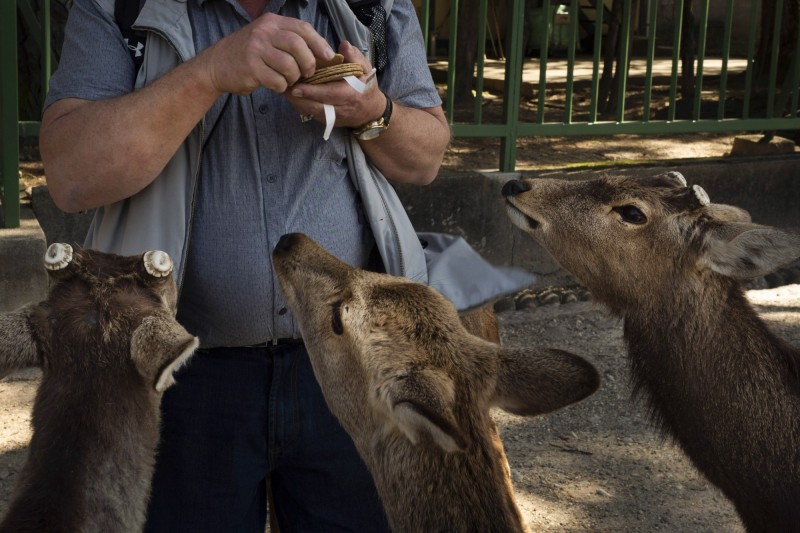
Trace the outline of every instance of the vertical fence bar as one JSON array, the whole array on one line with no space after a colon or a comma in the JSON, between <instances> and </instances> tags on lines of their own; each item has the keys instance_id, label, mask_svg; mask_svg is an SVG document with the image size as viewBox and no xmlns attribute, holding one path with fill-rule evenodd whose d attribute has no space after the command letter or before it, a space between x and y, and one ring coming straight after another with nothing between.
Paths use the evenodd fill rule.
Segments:
<instances>
[{"instance_id":1,"label":"vertical fence bar","mask_svg":"<svg viewBox=\"0 0 800 533\"><path fill-rule=\"evenodd\" d=\"M523 35L525 0L513 0L509 13L507 31L509 31L507 51L503 122L506 129L505 135L501 140L500 170L504 172L513 171L515 167L517 131L519 122L519 112L522 75Z\"/></svg>"},{"instance_id":2,"label":"vertical fence bar","mask_svg":"<svg viewBox=\"0 0 800 533\"><path fill-rule=\"evenodd\" d=\"M448 123L452 124L454 115L455 95L456 63L456 52L458 24L459 0L450 0L450 7L451 5L449 20L448 59L447 85L446 114Z\"/></svg>"},{"instance_id":3,"label":"vertical fence bar","mask_svg":"<svg viewBox=\"0 0 800 533\"><path fill-rule=\"evenodd\" d=\"M2 227L9 228L19 227L20 221L19 192L19 125L17 75L17 8L15 0L0 0L0 74L0 135L0 174L2 189Z\"/></svg>"},{"instance_id":4,"label":"vertical fence bar","mask_svg":"<svg viewBox=\"0 0 800 533\"><path fill-rule=\"evenodd\" d=\"M792 83L791 88L792 96L789 117L800 114L798 110L798 98L800 91L800 30L797 33L797 41L793 58L792 73Z\"/></svg>"},{"instance_id":5,"label":"vertical fence bar","mask_svg":"<svg viewBox=\"0 0 800 533\"><path fill-rule=\"evenodd\" d=\"M727 95L728 65L732 32L734 0L728 0L726 13L722 47L722 64L720 80L719 97L719 103L717 116L718 120L723 120L725 113L725 107Z\"/></svg>"},{"instance_id":6,"label":"vertical fence bar","mask_svg":"<svg viewBox=\"0 0 800 533\"><path fill-rule=\"evenodd\" d=\"M783 0L777 0L775 8L775 18L773 27L771 59L769 77L767 104L767 113L766 118L773 118L774 114L776 85L777 81L777 72L781 27L783 8Z\"/></svg>"},{"instance_id":7,"label":"vertical fence bar","mask_svg":"<svg viewBox=\"0 0 800 533\"><path fill-rule=\"evenodd\" d=\"M745 91L743 97L743 104L742 119L749 119L750 102L751 100L754 71L755 42L756 40L758 15L760 11L761 0L752 0L750 16L749 32L748 37L748 46L747 67L745 79Z\"/></svg>"},{"instance_id":8,"label":"vertical fence bar","mask_svg":"<svg viewBox=\"0 0 800 533\"><path fill-rule=\"evenodd\" d=\"M705 0L703 3L699 32L697 54L697 68L695 80L695 86L693 108L692 116L694 120L699 120L701 111L702 95L704 67L709 11L710 0Z\"/></svg>"},{"instance_id":9,"label":"vertical fence bar","mask_svg":"<svg viewBox=\"0 0 800 533\"><path fill-rule=\"evenodd\" d=\"M642 120L649 123L650 117L650 109L652 94L652 87L653 69L656 38L657 12L658 4L656 0L648 0L648 31L646 67Z\"/></svg>"},{"instance_id":10,"label":"vertical fence bar","mask_svg":"<svg viewBox=\"0 0 800 533\"><path fill-rule=\"evenodd\" d=\"M593 64L592 83L589 122L593 123L597 121L598 96L600 75L599 70L600 57L602 53L603 33L603 19L605 7L603 0L595 0L595 29L593 47Z\"/></svg>"},{"instance_id":11,"label":"vertical fence bar","mask_svg":"<svg viewBox=\"0 0 800 533\"><path fill-rule=\"evenodd\" d=\"M41 13L42 23L42 40L41 44L42 64L42 101L43 103L49 89L49 83L52 70L51 28L51 0L43 0Z\"/></svg>"},{"instance_id":12,"label":"vertical fence bar","mask_svg":"<svg viewBox=\"0 0 800 533\"><path fill-rule=\"evenodd\" d=\"M572 123L572 114L574 83L574 71L577 35L578 19L578 0L571 0L570 9L570 22L568 36L569 41L568 46L567 81L566 89L565 110L564 122L568 124Z\"/></svg>"},{"instance_id":13,"label":"vertical fence bar","mask_svg":"<svg viewBox=\"0 0 800 533\"><path fill-rule=\"evenodd\" d=\"M621 32L619 65L618 63L617 67L619 83L617 99L617 122L624 122L625 104L627 83L630 54L631 13L632 11L632 0L625 0L623 11L623 31Z\"/></svg>"},{"instance_id":14,"label":"vertical fence bar","mask_svg":"<svg viewBox=\"0 0 800 533\"><path fill-rule=\"evenodd\" d=\"M548 1L543 0L542 5L544 21L544 30L540 38L539 76L537 115L537 123L541 125L544 121L545 115L546 85L547 60L550 34L550 27L552 19L550 11L552 7Z\"/></svg>"},{"instance_id":15,"label":"vertical fence bar","mask_svg":"<svg viewBox=\"0 0 800 533\"><path fill-rule=\"evenodd\" d=\"M477 55L477 75L475 91L476 91L474 113L475 121L478 125L482 123L482 115L483 93L484 82L486 31L487 25L489 23L487 15L488 9L488 0L480 0L480 14L478 20L479 26L478 30Z\"/></svg>"},{"instance_id":16,"label":"vertical fence bar","mask_svg":"<svg viewBox=\"0 0 800 533\"><path fill-rule=\"evenodd\" d=\"M683 6L684 0L679 0L675 2L675 9L673 39L672 70L671 72L669 101L668 120L674 122L676 113L676 104L678 77L678 66L680 55L680 46L682 33L683 13Z\"/></svg>"},{"instance_id":17,"label":"vertical fence bar","mask_svg":"<svg viewBox=\"0 0 800 533\"><path fill-rule=\"evenodd\" d=\"M423 36L426 53L427 58L435 55L435 50L430 50L430 29L431 11L430 0L421 0L420 15L419 20Z\"/></svg>"}]
</instances>

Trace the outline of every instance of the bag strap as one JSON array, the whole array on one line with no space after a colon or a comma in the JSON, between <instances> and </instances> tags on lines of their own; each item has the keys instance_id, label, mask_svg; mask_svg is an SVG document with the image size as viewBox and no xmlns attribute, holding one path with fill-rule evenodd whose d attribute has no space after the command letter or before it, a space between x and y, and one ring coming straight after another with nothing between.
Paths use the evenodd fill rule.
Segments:
<instances>
[{"instance_id":1,"label":"bag strap","mask_svg":"<svg viewBox=\"0 0 800 533\"><path fill-rule=\"evenodd\" d=\"M116 0L114 8L114 18L121 32L135 66L135 70L137 73L143 63L146 40L146 36L145 32L137 31L133 29L133 25L142 9L145 0Z\"/></svg>"}]
</instances>

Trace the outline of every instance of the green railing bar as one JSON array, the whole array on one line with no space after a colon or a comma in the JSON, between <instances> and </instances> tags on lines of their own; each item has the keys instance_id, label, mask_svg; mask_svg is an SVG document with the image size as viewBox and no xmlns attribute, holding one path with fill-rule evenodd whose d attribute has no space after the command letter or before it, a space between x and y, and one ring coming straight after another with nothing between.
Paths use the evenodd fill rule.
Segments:
<instances>
[{"instance_id":1,"label":"green railing bar","mask_svg":"<svg viewBox=\"0 0 800 533\"><path fill-rule=\"evenodd\" d=\"M743 105L742 118L745 119L749 118L750 104L752 93L752 87L754 71L754 62L756 33L756 24L759 19L759 15L761 0L752 0L750 16L750 21L748 39L748 46L747 67L745 81L745 93L743 97Z\"/></svg>"},{"instance_id":2,"label":"green railing bar","mask_svg":"<svg viewBox=\"0 0 800 533\"><path fill-rule=\"evenodd\" d=\"M640 122L636 121L616 122L575 123L570 124L556 123L537 124L533 123L519 123L516 128L518 136L579 136L629 134L655 134L711 132L756 131L783 129L800 129L800 118L794 117L783 118L727 119L719 121L711 119L702 121L684 120L665 122ZM455 124L450 127L454 136L483 138L490 137L501 137L507 135L507 126L500 124L473 125L469 124Z\"/></svg>"},{"instance_id":3,"label":"green railing bar","mask_svg":"<svg viewBox=\"0 0 800 533\"><path fill-rule=\"evenodd\" d=\"M696 120L700 119L702 97L704 61L705 56L709 10L710 0L706 0L703 3L699 32L697 54L697 68L695 80L695 86L693 106L693 112L692 116Z\"/></svg>"},{"instance_id":4,"label":"green railing bar","mask_svg":"<svg viewBox=\"0 0 800 533\"><path fill-rule=\"evenodd\" d=\"M448 45L448 61L447 84L446 107L446 114L448 122L452 124L454 115L455 95L456 63L456 54L459 6L459 0L450 0L451 9L449 19L450 23Z\"/></svg>"},{"instance_id":5,"label":"green railing bar","mask_svg":"<svg viewBox=\"0 0 800 533\"><path fill-rule=\"evenodd\" d=\"M591 122L595 122L597 118L599 83L600 77L599 68L602 44L603 40L603 17L605 9L603 0L595 0L595 4L600 6L595 8L595 29L593 49L593 62L592 85L591 95L590 114L589 118Z\"/></svg>"},{"instance_id":6,"label":"green railing bar","mask_svg":"<svg viewBox=\"0 0 800 533\"><path fill-rule=\"evenodd\" d=\"M44 103L49 87L50 76L52 71L51 23L51 0L43 0L41 16L42 20L42 48L41 52L42 64L42 100Z\"/></svg>"},{"instance_id":7,"label":"green railing bar","mask_svg":"<svg viewBox=\"0 0 800 533\"><path fill-rule=\"evenodd\" d=\"M488 13L488 0L480 0L480 10L478 34L477 66L476 94L474 112L475 122L482 123L482 110L484 79L485 51L486 29L488 23L487 11Z\"/></svg>"},{"instance_id":8,"label":"green railing bar","mask_svg":"<svg viewBox=\"0 0 800 533\"><path fill-rule=\"evenodd\" d=\"M797 42L793 59L792 74L792 95L790 112L790 116L795 116L796 112L800 117L800 110L798 110L798 98L800 91L800 30L797 33Z\"/></svg>"},{"instance_id":9,"label":"green railing bar","mask_svg":"<svg viewBox=\"0 0 800 533\"><path fill-rule=\"evenodd\" d=\"M719 104L717 117L720 121L724 118L727 93L727 86L728 74L727 70L730 51L730 44L732 32L734 0L728 0L722 46L722 62L719 93Z\"/></svg>"},{"instance_id":10,"label":"green railing bar","mask_svg":"<svg viewBox=\"0 0 800 533\"><path fill-rule=\"evenodd\" d=\"M516 144L518 133L520 98L522 79L523 39L525 0L513 0L509 14L507 26L510 30L508 42L506 63L503 119L506 129L505 133L501 140L500 171L509 172L514 170L516 159Z\"/></svg>"},{"instance_id":11,"label":"green railing bar","mask_svg":"<svg viewBox=\"0 0 800 533\"><path fill-rule=\"evenodd\" d=\"M41 122L35 121L22 121L18 123L18 127L19 137L38 137L40 134Z\"/></svg>"},{"instance_id":12,"label":"green railing bar","mask_svg":"<svg viewBox=\"0 0 800 533\"><path fill-rule=\"evenodd\" d=\"M671 74L669 102L668 116L668 120L672 121L675 120L676 108L677 87L678 83L678 64L680 56L681 38L683 15L683 6L684 0L679 0L675 2L675 9L673 39L672 69Z\"/></svg>"},{"instance_id":13,"label":"green railing bar","mask_svg":"<svg viewBox=\"0 0 800 533\"><path fill-rule=\"evenodd\" d=\"M783 5L783 0L777 0L775 8L775 18L773 26L771 60L770 66L769 81L767 103L767 118L774 117L774 109L777 75L778 57L779 51Z\"/></svg>"},{"instance_id":14,"label":"green railing bar","mask_svg":"<svg viewBox=\"0 0 800 533\"><path fill-rule=\"evenodd\" d=\"M572 115L574 79L574 69L576 48L578 20L578 0L571 0L570 9L569 41L568 46L567 79L565 101L565 111L564 122L568 124L572 122Z\"/></svg>"},{"instance_id":15,"label":"green railing bar","mask_svg":"<svg viewBox=\"0 0 800 533\"><path fill-rule=\"evenodd\" d=\"M0 74L0 144L0 184L2 188L2 228L18 228L20 223L19 188L19 148L18 125L17 52L17 1L0 0Z\"/></svg>"},{"instance_id":16,"label":"green railing bar","mask_svg":"<svg viewBox=\"0 0 800 533\"><path fill-rule=\"evenodd\" d=\"M632 0L625 0L623 11L623 31L621 31L619 64L617 66L619 83L617 99L617 120L620 122L624 121L625 104L627 83L630 51L630 36L632 4Z\"/></svg>"},{"instance_id":17,"label":"green railing bar","mask_svg":"<svg viewBox=\"0 0 800 533\"><path fill-rule=\"evenodd\" d=\"M647 51L647 62L645 78L645 82L643 106L643 121L648 122L650 118L650 110L652 95L652 73L654 60L656 36L657 14L657 8L658 4L656 0L649 0L648 4L649 8Z\"/></svg>"},{"instance_id":18,"label":"green railing bar","mask_svg":"<svg viewBox=\"0 0 800 533\"><path fill-rule=\"evenodd\" d=\"M426 56L430 57L435 54L435 50L430 50L430 25L431 15L430 0L421 0L420 13L419 20L423 37Z\"/></svg>"},{"instance_id":19,"label":"green railing bar","mask_svg":"<svg viewBox=\"0 0 800 533\"><path fill-rule=\"evenodd\" d=\"M544 12L544 30L540 38L540 53L538 99L537 112L537 123L543 123L545 118L546 82L547 62L550 32L551 19L550 10L551 6L549 2L542 0L542 8Z\"/></svg>"}]
</instances>

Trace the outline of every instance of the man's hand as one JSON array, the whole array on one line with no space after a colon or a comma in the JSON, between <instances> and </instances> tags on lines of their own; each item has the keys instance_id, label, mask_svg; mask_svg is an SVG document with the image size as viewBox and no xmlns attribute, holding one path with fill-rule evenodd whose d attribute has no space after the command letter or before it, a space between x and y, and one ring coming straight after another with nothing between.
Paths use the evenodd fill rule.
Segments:
<instances>
[{"instance_id":1,"label":"man's hand","mask_svg":"<svg viewBox=\"0 0 800 533\"><path fill-rule=\"evenodd\" d=\"M312 115L317 122L325 123L324 104L333 105L336 113L335 126L354 128L381 117L386 105L385 97L378 88L374 78L370 85L364 93L360 93L343 81L339 81L316 85L299 83L290 89L286 95L287 99L300 115ZM344 61L361 64L364 73L361 77L361 81L366 81L373 69L371 65L358 48L345 41L340 46L339 52L344 56Z\"/></svg>"},{"instance_id":2,"label":"man's hand","mask_svg":"<svg viewBox=\"0 0 800 533\"><path fill-rule=\"evenodd\" d=\"M317 33L309 23L292 18L269 13L259 17L245 27L217 42L195 58L206 70L211 87L217 92L247 95L261 86L281 94L302 77L310 75L314 72L317 58L328 60L335 54L324 38Z\"/></svg>"}]
</instances>

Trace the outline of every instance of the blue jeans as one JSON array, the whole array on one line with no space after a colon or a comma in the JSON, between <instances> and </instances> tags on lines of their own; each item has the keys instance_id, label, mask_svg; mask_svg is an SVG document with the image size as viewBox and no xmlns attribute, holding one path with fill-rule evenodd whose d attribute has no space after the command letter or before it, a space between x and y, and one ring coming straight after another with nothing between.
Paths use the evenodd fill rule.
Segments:
<instances>
[{"instance_id":1,"label":"blue jeans","mask_svg":"<svg viewBox=\"0 0 800 533\"><path fill-rule=\"evenodd\" d=\"M267 478L271 486L276 516L281 532L388 531L388 524L371 477L352 442L327 408L303 344L293 344L271 347L202 349L175 375L177 384L166 390L162 405L162 430L145 531L162 533L191 532L235 533L240 532L264 533L267 513Z\"/></svg>"}]
</instances>

